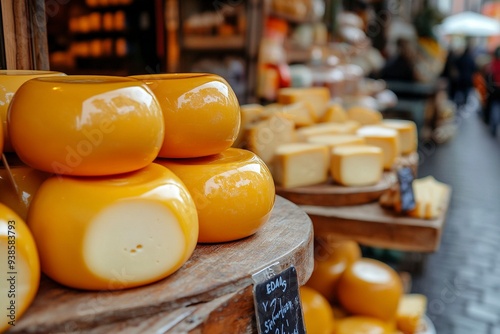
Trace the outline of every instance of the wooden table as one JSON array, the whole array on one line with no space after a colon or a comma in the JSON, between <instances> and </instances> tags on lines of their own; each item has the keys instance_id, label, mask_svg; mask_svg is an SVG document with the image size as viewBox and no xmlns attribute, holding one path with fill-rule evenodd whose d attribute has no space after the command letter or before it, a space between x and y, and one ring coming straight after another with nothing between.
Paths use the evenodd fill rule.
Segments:
<instances>
[{"instance_id":1,"label":"wooden table","mask_svg":"<svg viewBox=\"0 0 500 334\"><path fill-rule=\"evenodd\" d=\"M420 219L398 215L393 211L382 208L378 202L354 206L332 207L325 207L305 205L299 206L309 215L313 222L315 235L328 237L328 235L339 238L347 238L355 240L364 245L368 246L405 251L422 252L433 252L438 250L451 195L451 189L448 187L443 209L438 217L434 219Z\"/></svg>"},{"instance_id":2,"label":"wooden table","mask_svg":"<svg viewBox=\"0 0 500 334\"><path fill-rule=\"evenodd\" d=\"M198 245L192 257L183 267L170 277L151 285L122 291L109 291L87 292L65 288L46 278L42 279L38 295L27 312L9 333L87 333L91 334L126 333L257 333L253 301L253 283L251 275L276 262L287 266L294 265L298 273L299 285L304 284L310 276L314 267L313 252L313 227L307 215L294 204L278 196L270 220L258 233L248 238L235 242L207 245Z\"/></svg>"}]
</instances>

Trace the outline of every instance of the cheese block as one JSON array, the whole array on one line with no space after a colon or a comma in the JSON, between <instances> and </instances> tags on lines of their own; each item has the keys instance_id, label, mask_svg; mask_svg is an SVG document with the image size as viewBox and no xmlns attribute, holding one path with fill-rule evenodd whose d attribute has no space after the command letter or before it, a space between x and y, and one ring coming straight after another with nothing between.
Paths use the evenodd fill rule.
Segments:
<instances>
[{"instance_id":1,"label":"cheese block","mask_svg":"<svg viewBox=\"0 0 500 334\"><path fill-rule=\"evenodd\" d=\"M308 138L312 136L324 135L331 134L329 135L342 134L355 134L360 126L358 122L352 121L347 121L343 123L336 123L332 122L328 123L320 123L310 126L297 129L297 137L299 141L307 141L307 137Z\"/></svg>"},{"instance_id":2,"label":"cheese block","mask_svg":"<svg viewBox=\"0 0 500 334\"><path fill-rule=\"evenodd\" d=\"M398 133L396 130L382 127L380 126L363 126L357 130L356 134L364 138L367 144L379 147L382 149L384 156L384 168L387 170L391 170L401 153Z\"/></svg>"},{"instance_id":3,"label":"cheese block","mask_svg":"<svg viewBox=\"0 0 500 334\"><path fill-rule=\"evenodd\" d=\"M155 74L132 76L147 84L159 100L163 112L165 127L165 135L161 149L158 156L165 158L189 158L206 156L219 153L232 146L239 133L241 119L239 102L233 90L226 80L216 74L192 73L178 73L174 74Z\"/></svg>"},{"instance_id":4,"label":"cheese block","mask_svg":"<svg viewBox=\"0 0 500 334\"><path fill-rule=\"evenodd\" d=\"M10 209L4 205L0 203L0 251L2 255L0 257L0 275L2 279L0 281L0 307L2 311L2 316L0 319L0 333L16 326L34 299L39 286L40 274L40 264L36 244L30 231L22 218L21 218Z\"/></svg>"},{"instance_id":5,"label":"cheese block","mask_svg":"<svg viewBox=\"0 0 500 334\"><path fill-rule=\"evenodd\" d=\"M275 190L273 178L265 163L256 155L250 151L236 148L230 148L217 155L203 158L191 159L157 159L156 161L172 170L184 183L192 195L196 204L199 220L200 233L198 241L204 243L214 243L231 241L247 237L257 232L269 219L275 200Z\"/></svg>"},{"instance_id":6,"label":"cheese block","mask_svg":"<svg viewBox=\"0 0 500 334\"><path fill-rule=\"evenodd\" d=\"M356 135L346 134L340 134L338 135L320 135L308 137L306 140L309 143L328 145L330 149L332 149L338 146L347 145L360 145L365 144L365 138Z\"/></svg>"},{"instance_id":7,"label":"cheese block","mask_svg":"<svg viewBox=\"0 0 500 334\"><path fill-rule=\"evenodd\" d=\"M315 114L317 119L321 119L325 113L330 99L331 97L329 88L324 87L320 87L300 88L288 87L279 89L277 95L277 102L281 104L290 104L295 103L301 101L306 101L310 102L313 106Z\"/></svg>"},{"instance_id":8,"label":"cheese block","mask_svg":"<svg viewBox=\"0 0 500 334\"><path fill-rule=\"evenodd\" d=\"M335 327L335 320L332 308L329 303L318 291L306 286L301 286L299 290L304 321L307 334L333 334Z\"/></svg>"},{"instance_id":9,"label":"cheese block","mask_svg":"<svg viewBox=\"0 0 500 334\"><path fill-rule=\"evenodd\" d=\"M115 290L129 288L148 284L169 276L177 270L188 260L195 248L198 236L198 219L195 204L188 190L176 175L165 167L153 163L138 171L113 176L80 178L65 176L54 176L45 181L39 189L31 204L28 216L28 223L38 246L43 272L48 276L61 284L74 288L90 290Z\"/></svg>"},{"instance_id":10,"label":"cheese block","mask_svg":"<svg viewBox=\"0 0 500 334\"><path fill-rule=\"evenodd\" d=\"M294 103L287 105L283 105L278 103L274 103L267 106L264 109L263 117L268 117L276 113L282 113L288 115L290 119L294 121L296 127L302 127L311 125L316 123L317 118L312 104L308 101L302 101Z\"/></svg>"},{"instance_id":11,"label":"cheese block","mask_svg":"<svg viewBox=\"0 0 500 334\"><path fill-rule=\"evenodd\" d=\"M19 88L11 102L8 117L8 124L13 147L22 161L33 168L61 175L98 176L129 172L145 167L155 159L160 149L164 134L163 115L157 100L148 88L141 82L130 78L107 76L54 76L36 78L28 81Z\"/></svg>"},{"instance_id":12,"label":"cheese block","mask_svg":"<svg viewBox=\"0 0 500 334\"><path fill-rule=\"evenodd\" d=\"M381 122L383 118L382 114L378 110L363 106L359 105L350 107L347 111L347 115L348 119L353 120L358 122L362 125L369 125L382 123Z\"/></svg>"},{"instance_id":13,"label":"cheese block","mask_svg":"<svg viewBox=\"0 0 500 334\"><path fill-rule=\"evenodd\" d=\"M384 119L381 124L382 126L386 127L391 128L398 131L399 138L401 149L401 154L409 154L417 150L418 141L417 128L415 122L409 120L391 119Z\"/></svg>"},{"instance_id":14,"label":"cheese block","mask_svg":"<svg viewBox=\"0 0 500 334\"><path fill-rule=\"evenodd\" d=\"M248 145L248 149L258 155L264 162L270 166L274 158L276 148L280 145L295 142L296 138L295 124L288 116L281 113L276 113L267 119L259 122L255 125L249 128L247 133Z\"/></svg>"},{"instance_id":15,"label":"cheese block","mask_svg":"<svg viewBox=\"0 0 500 334\"><path fill-rule=\"evenodd\" d=\"M396 324L398 329L405 334L415 334L419 333L420 329L421 322L426 312L427 306L427 299L425 295L419 294L405 294L401 299L398 306L396 320Z\"/></svg>"},{"instance_id":16,"label":"cheese block","mask_svg":"<svg viewBox=\"0 0 500 334\"><path fill-rule=\"evenodd\" d=\"M332 150L330 171L334 181L345 186L367 186L375 184L379 182L383 174L383 152L379 147L367 145L346 145L336 147Z\"/></svg>"},{"instance_id":17,"label":"cheese block","mask_svg":"<svg viewBox=\"0 0 500 334\"><path fill-rule=\"evenodd\" d=\"M335 334L392 334L394 333L391 325L379 319L371 317L355 315L341 319L336 322L336 327Z\"/></svg>"},{"instance_id":18,"label":"cheese block","mask_svg":"<svg viewBox=\"0 0 500 334\"><path fill-rule=\"evenodd\" d=\"M257 122L261 120L263 114L264 108L261 104L247 104L245 105L241 105L240 107L241 125L239 129L238 135L236 139L232 145L232 147L243 148L247 146L246 139L246 133L249 127L250 127Z\"/></svg>"},{"instance_id":19,"label":"cheese block","mask_svg":"<svg viewBox=\"0 0 500 334\"><path fill-rule=\"evenodd\" d=\"M33 78L43 76L60 76L65 75L64 73L55 71L19 70L0 70L0 119L2 123L2 128L4 148L4 152L13 152L7 125L7 114L10 103L17 89L25 82Z\"/></svg>"},{"instance_id":20,"label":"cheese block","mask_svg":"<svg viewBox=\"0 0 500 334\"><path fill-rule=\"evenodd\" d=\"M325 113L321 119L321 122L337 122L342 123L347 121L348 120L348 116L346 111L343 106L339 103L331 103L327 108Z\"/></svg>"},{"instance_id":21,"label":"cheese block","mask_svg":"<svg viewBox=\"0 0 500 334\"><path fill-rule=\"evenodd\" d=\"M302 143L292 143L278 146L275 152L275 157L272 170L275 182L284 188L288 188L306 186L318 184L326 182L328 178L328 173L330 162L328 149L327 145Z\"/></svg>"},{"instance_id":22,"label":"cheese block","mask_svg":"<svg viewBox=\"0 0 500 334\"><path fill-rule=\"evenodd\" d=\"M44 181L51 176L51 174L31 168L32 167L22 166L10 166L10 176L7 169L3 168L0 169L0 203L4 204L12 210L24 220L26 220L30 204L37 190ZM15 187L12 181L11 176L15 183Z\"/></svg>"},{"instance_id":23,"label":"cheese block","mask_svg":"<svg viewBox=\"0 0 500 334\"><path fill-rule=\"evenodd\" d=\"M346 268L338 283L338 299L341 306L353 314L374 317L384 321L394 321L400 299L403 294L403 285L401 279L396 271L383 262L373 259L365 258L361 258Z\"/></svg>"}]
</instances>

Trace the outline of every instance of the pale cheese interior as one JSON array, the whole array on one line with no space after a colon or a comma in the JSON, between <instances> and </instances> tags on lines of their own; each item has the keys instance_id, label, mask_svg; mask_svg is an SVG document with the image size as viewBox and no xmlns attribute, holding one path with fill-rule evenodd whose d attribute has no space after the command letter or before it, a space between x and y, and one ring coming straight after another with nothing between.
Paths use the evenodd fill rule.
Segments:
<instances>
[{"instance_id":1,"label":"pale cheese interior","mask_svg":"<svg viewBox=\"0 0 500 334\"><path fill-rule=\"evenodd\" d=\"M92 273L115 284L126 284L147 281L161 276L179 263L183 257L186 247L186 242L180 223L172 212L161 203L143 200L130 200L116 203L106 208L96 216L90 224L83 241L83 259Z\"/></svg>"},{"instance_id":2,"label":"pale cheese interior","mask_svg":"<svg viewBox=\"0 0 500 334\"><path fill-rule=\"evenodd\" d=\"M378 183L382 176L383 168L382 153L380 148L366 145L350 145L348 146L339 146L332 150L331 171L332 177L336 182L346 186L363 186L372 185Z\"/></svg>"}]
</instances>

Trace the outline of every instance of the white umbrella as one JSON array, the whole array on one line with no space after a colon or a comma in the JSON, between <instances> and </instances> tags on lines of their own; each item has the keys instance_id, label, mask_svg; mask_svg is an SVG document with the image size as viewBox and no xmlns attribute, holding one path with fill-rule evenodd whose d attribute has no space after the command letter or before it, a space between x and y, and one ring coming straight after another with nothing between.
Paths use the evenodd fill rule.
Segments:
<instances>
[{"instance_id":1,"label":"white umbrella","mask_svg":"<svg viewBox=\"0 0 500 334\"><path fill-rule=\"evenodd\" d=\"M443 20L442 24L437 28L442 34L447 35L484 36L491 36L500 35L500 21L496 19L473 12L464 12L449 16Z\"/></svg>"}]
</instances>

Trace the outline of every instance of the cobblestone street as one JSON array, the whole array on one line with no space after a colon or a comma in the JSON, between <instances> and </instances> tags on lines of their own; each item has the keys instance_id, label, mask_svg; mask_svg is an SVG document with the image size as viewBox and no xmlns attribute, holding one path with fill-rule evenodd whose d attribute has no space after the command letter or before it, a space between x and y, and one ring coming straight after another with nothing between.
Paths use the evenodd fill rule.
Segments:
<instances>
[{"instance_id":1,"label":"cobblestone street","mask_svg":"<svg viewBox=\"0 0 500 334\"><path fill-rule=\"evenodd\" d=\"M447 143L440 145L428 144L421 151L421 164L419 168L419 178L431 174L438 180L451 185L453 190L451 203L439 251L428 256L423 272L413 278L413 291L425 294L428 298L428 315L435 325L438 334L500 334L500 139L491 136L487 126L474 111L459 116L459 126L456 136Z\"/></svg>"}]
</instances>

